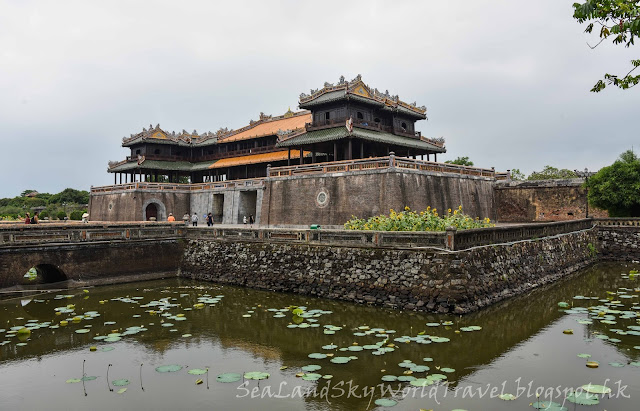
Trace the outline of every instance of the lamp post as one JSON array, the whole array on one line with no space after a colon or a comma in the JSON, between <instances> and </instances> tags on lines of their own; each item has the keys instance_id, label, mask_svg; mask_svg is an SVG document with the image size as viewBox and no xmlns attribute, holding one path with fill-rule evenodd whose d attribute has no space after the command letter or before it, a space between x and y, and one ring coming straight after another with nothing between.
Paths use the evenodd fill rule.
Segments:
<instances>
[{"instance_id":1,"label":"lamp post","mask_svg":"<svg viewBox=\"0 0 640 411\"><path fill-rule=\"evenodd\" d=\"M589 218L588 215L588 210L589 212L588 205L588 179L590 175L588 168L585 168L584 171L574 170L575 173L580 177L585 179L585 203L586 201L585 208L585 218Z\"/></svg>"}]
</instances>

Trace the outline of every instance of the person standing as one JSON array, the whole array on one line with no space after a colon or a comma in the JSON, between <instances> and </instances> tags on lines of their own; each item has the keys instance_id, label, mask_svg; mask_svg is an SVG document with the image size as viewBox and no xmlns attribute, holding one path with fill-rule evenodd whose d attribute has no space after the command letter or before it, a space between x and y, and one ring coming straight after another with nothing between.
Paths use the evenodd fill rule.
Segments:
<instances>
[{"instance_id":1,"label":"person standing","mask_svg":"<svg viewBox=\"0 0 640 411\"><path fill-rule=\"evenodd\" d=\"M252 226L255 222L254 216L252 215L250 215L249 218L249 224Z\"/></svg>"},{"instance_id":2,"label":"person standing","mask_svg":"<svg viewBox=\"0 0 640 411\"><path fill-rule=\"evenodd\" d=\"M213 217L211 212L210 211L207 215L207 220L206 218L207 224L207 226L213 226Z\"/></svg>"},{"instance_id":3,"label":"person standing","mask_svg":"<svg viewBox=\"0 0 640 411\"><path fill-rule=\"evenodd\" d=\"M196 227L198 223L198 216L196 212L194 212L191 218L192 224L192 226Z\"/></svg>"},{"instance_id":4,"label":"person standing","mask_svg":"<svg viewBox=\"0 0 640 411\"><path fill-rule=\"evenodd\" d=\"M245 216L247 215L243 216L243 223L246 227L247 221L247 216Z\"/></svg>"},{"instance_id":5,"label":"person standing","mask_svg":"<svg viewBox=\"0 0 640 411\"><path fill-rule=\"evenodd\" d=\"M24 224L25 222L25 224L29 224L31 223L30 214L27 212L25 216Z\"/></svg>"},{"instance_id":6,"label":"person standing","mask_svg":"<svg viewBox=\"0 0 640 411\"><path fill-rule=\"evenodd\" d=\"M188 225L190 219L190 217L188 213L188 212L183 215L183 219L185 226L189 226Z\"/></svg>"},{"instance_id":7,"label":"person standing","mask_svg":"<svg viewBox=\"0 0 640 411\"><path fill-rule=\"evenodd\" d=\"M31 218L30 223L31 224L37 224L39 223L38 212L35 212L34 216Z\"/></svg>"},{"instance_id":8,"label":"person standing","mask_svg":"<svg viewBox=\"0 0 640 411\"><path fill-rule=\"evenodd\" d=\"M167 219L168 222L174 222L175 220L175 218L172 213L170 213Z\"/></svg>"}]
</instances>

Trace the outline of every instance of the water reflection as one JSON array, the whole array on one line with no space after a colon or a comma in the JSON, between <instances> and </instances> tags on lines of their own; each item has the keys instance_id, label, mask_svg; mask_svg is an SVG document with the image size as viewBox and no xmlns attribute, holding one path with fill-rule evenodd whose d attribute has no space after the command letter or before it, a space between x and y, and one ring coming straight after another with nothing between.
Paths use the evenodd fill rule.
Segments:
<instances>
[{"instance_id":1,"label":"water reflection","mask_svg":"<svg viewBox=\"0 0 640 411\"><path fill-rule=\"evenodd\" d=\"M253 409L256 402L236 398L237 388L215 382L215 375L224 372L240 372L266 369L272 374L270 379L251 385L276 389L281 382L319 388L344 381L371 387L380 384L382 375L402 375L405 369L397 365L406 359L422 364L423 357L433 357L431 373L442 367L456 369L448 375L451 390L460 382L470 380L480 371L492 370L487 377L498 383L504 373L490 366L521 347L534 347L540 356L550 355L554 348L537 346L532 340L568 318L557 306L558 301L570 301L574 295L603 295L605 291L629 286L630 282L619 275L631 268L620 264L604 264L593 267L562 281L463 317L405 312L282 293L276 293L177 279L95 288L86 293L76 290L71 298L56 298L55 294L37 298L24 306L17 300L0 302L5 329L30 322L58 324L70 314L55 315L55 308L73 304L76 315L96 310L101 316L54 329L46 327L35 329L26 345L18 346L16 337L4 338L9 342L1 346L0 385L22 391L23 385L12 375L22 372L33 359L40 363L40 374L28 374L29 385L39 385L55 404L65 404L64 395L70 388L58 374L66 361L78 371L80 358L86 359L94 374L105 380L108 364L114 363L110 376L120 378L119 373L137 377L139 363L144 363L145 391L132 389L122 395L128 408L151 402L161 409L180 398L195 402L187 408L210 407L214 391L221 404L240 409ZM335 344L339 347L374 344L384 339L373 335L353 336L354 329L363 325L391 330L389 343L395 343L395 351L375 357L370 351L348 352L332 350L335 356L358 356L347 364L333 364L327 359L316 360L308 358L309 353L324 352L322 345ZM325 398L259 400L260 408L323 409L367 409L370 399L343 396L328 403ZM287 328L292 315L275 319L273 309L281 309L294 306L333 311L318 318L319 328ZM210 367L209 383L212 389L198 390L184 373L168 376L155 373L155 366L173 362L193 368ZM628 362L637 361L640 350L632 348L640 344L638 336L623 335L618 343L602 342L599 347L612 346ZM167 310L174 315L182 312L188 320L178 321L147 312L152 308L140 306L164 298L178 306ZM307 364L322 365L320 373L334 375L331 381L306 382L294 377ZM393 342L399 336L415 336L422 332L448 338L451 342L426 344ZM576 337L592 339L596 333L609 333L604 324L581 325L574 321ZM145 327L146 331L126 336L120 341L108 344L92 338L115 332L121 333L130 327ZM199 309L193 308L203 294L224 296L217 304ZM107 408L107 394L92 391L95 380L86 383L89 393L100 400L91 407ZM553 344L565 345L573 341L554 331ZM329 324L344 328L333 335L325 335L323 326ZM471 325L482 326L482 331L465 332L458 329ZM449 321L454 325L431 327L425 324ZM90 325L90 332L81 335L74 331ZM112 352L100 352L100 348L109 345L116 347ZM482 405L497 409L505 404L498 402ZM91 345L98 346L99 353L88 352ZM479 409L476 403L466 403L469 408ZM183 391L171 388L184 383ZM35 406L44 404L28 398ZM113 300L123 296L127 302Z\"/></svg>"}]
</instances>

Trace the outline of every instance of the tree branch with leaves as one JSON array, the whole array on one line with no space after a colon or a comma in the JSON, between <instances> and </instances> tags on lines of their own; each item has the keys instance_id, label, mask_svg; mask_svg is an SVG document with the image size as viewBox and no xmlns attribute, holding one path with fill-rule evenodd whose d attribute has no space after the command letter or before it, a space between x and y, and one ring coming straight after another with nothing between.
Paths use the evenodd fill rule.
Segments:
<instances>
[{"instance_id":1,"label":"tree branch with leaves","mask_svg":"<svg viewBox=\"0 0 640 411\"><path fill-rule=\"evenodd\" d=\"M573 3L574 17L579 23L588 23L585 32L592 33L599 28L600 41L594 46L588 46L595 49L606 40L611 38L614 45L622 44L626 47L633 45L636 37L640 36L640 1L622 0L588 0L582 3ZM623 77L613 74L606 73L603 79L599 80L590 91L595 92L600 92L610 84L621 89L626 89L636 86L640 81L640 74L633 75L634 71L640 66L640 59L631 60L632 67Z\"/></svg>"}]
</instances>

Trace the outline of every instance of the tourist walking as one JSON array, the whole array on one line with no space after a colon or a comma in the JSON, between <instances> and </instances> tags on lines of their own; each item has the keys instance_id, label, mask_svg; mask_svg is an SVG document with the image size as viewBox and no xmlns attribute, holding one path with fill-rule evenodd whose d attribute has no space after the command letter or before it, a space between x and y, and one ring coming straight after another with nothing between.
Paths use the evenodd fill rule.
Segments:
<instances>
[{"instance_id":1,"label":"tourist walking","mask_svg":"<svg viewBox=\"0 0 640 411\"><path fill-rule=\"evenodd\" d=\"M26 224L30 224L31 222L30 215L27 211L24 222Z\"/></svg>"},{"instance_id":2,"label":"tourist walking","mask_svg":"<svg viewBox=\"0 0 640 411\"><path fill-rule=\"evenodd\" d=\"M249 218L249 224L252 226L254 224L255 220L253 215L250 215Z\"/></svg>"},{"instance_id":3,"label":"tourist walking","mask_svg":"<svg viewBox=\"0 0 640 411\"><path fill-rule=\"evenodd\" d=\"M210 211L207 215L206 222L207 220L207 226L213 226L213 217L211 212Z\"/></svg>"},{"instance_id":4,"label":"tourist walking","mask_svg":"<svg viewBox=\"0 0 640 411\"><path fill-rule=\"evenodd\" d=\"M192 226L196 227L198 223L198 216L196 212L194 212L191 218L192 224Z\"/></svg>"},{"instance_id":5,"label":"tourist walking","mask_svg":"<svg viewBox=\"0 0 640 411\"><path fill-rule=\"evenodd\" d=\"M186 212L183 216L183 219L185 226L188 226L190 218L189 214L187 213Z\"/></svg>"},{"instance_id":6,"label":"tourist walking","mask_svg":"<svg viewBox=\"0 0 640 411\"><path fill-rule=\"evenodd\" d=\"M39 223L38 212L35 212L34 216L31 218L30 223L31 224L37 224Z\"/></svg>"}]
</instances>

